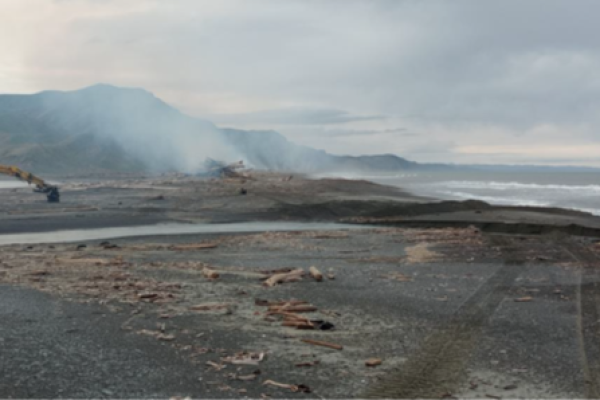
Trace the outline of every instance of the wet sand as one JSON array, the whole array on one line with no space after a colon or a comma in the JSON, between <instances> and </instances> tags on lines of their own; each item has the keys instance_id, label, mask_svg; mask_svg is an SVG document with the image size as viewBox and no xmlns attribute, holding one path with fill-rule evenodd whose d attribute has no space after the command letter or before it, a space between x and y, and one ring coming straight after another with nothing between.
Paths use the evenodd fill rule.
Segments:
<instances>
[{"instance_id":1,"label":"wet sand","mask_svg":"<svg viewBox=\"0 0 600 400\"><path fill-rule=\"evenodd\" d=\"M3 360L0 372L20 384L0 386L0 396L57 397L163 397L167 394L197 397L428 397L597 397L600 393L600 374L597 323L599 247L593 237L568 234L567 227L582 226L594 233L597 219L582 214L555 210L495 208L480 202L431 204L396 189L359 182L334 180L314 181L265 173L260 180L243 182L193 180L189 178L150 179L65 185L62 204L53 209L35 194L19 191L8 193L0 222L4 233L35 232L62 227L61 220L78 227L125 226L146 218L161 222L306 221L349 221L381 225L362 230L175 235L38 245L17 244L0 247L0 295L20 305L9 311L3 301L5 323L0 331ZM304 300L317 309L302 316L334 324L334 330L301 330L282 326L282 316L269 313L264 301ZM79 358L77 348L64 353L52 337L72 336L74 344L92 341L91 324L113 337L111 341L100 340L95 351L114 355L90 364ZM263 283L274 270L301 268L305 272L314 265L326 276L321 283L306 275L300 280L265 288ZM123 379L117 374L132 367L127 358L116 355L122 348L139 350L145 359L139 375ZM535 234L514 230L511 234L497 233L497 226L516 224L550 227ZM242 353L266 355L257 365L231 364L228 358ZM165 380L162 388L140 385L143 376L154 376L161 370ZM310 387L310 394L263 384L267 380ZM54 374L47 374L51 361L40 361L40 351L67 355L52 365ZM42 303L52 310L65 310L73 329L57 314L35 312ZM340 344L342 351L301 342L308 338ZM365 361L375 356L383 361L379 367L366 367ZM29 331L16 331L22 319L31 319ZM81 365L85 373L73 378L72 365ZM220 274L215 280L207 277L206 270ZM237 194L241 186L249 190L246 196Z\"/></svg>"}]
</instances>

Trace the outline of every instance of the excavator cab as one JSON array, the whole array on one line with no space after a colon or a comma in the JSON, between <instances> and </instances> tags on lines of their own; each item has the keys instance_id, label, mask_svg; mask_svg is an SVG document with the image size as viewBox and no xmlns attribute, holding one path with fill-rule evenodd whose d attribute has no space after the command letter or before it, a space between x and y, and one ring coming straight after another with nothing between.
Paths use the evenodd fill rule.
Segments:
<instances>
[{"instance_id":1,"label":"excavator cab","mask_svg":"<svg viewBox=\"0 0 600 400\"><path fill-rule=\"evenodd\" d=\"M59 203L60 201L60 195L57 187L54 187L50 189L50 190L47 194L47 199L49 203Z\"/></svg>"},{"instance_id":2,"label":"excavator cab","mask_svg":"<svg viewBox=\"0 0 600 400\"><path fill-rule=\"evenodd\" d=\"M50 203L56 203L60 202L60 194L57 186L48 186L48 187L42 188L37 187L39 188L34 189L34 192L44 193L47 197L47 201Z\"/></svg>"}]
</instances>

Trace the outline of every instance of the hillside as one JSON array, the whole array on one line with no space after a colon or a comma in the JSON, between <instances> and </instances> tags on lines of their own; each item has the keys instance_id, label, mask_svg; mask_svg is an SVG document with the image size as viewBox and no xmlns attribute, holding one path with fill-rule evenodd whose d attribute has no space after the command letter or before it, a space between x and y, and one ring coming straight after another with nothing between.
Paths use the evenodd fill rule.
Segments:
<instances>
[{"instance_id":1,"label":"hillside","mask_svg":"<svg viewBox=\"0 0 600 400\"><path fill-rule=\"evenodd\" d=\"M315 172L351 171L355 172L390 171L416 167L417 164L393 155L369 156L338 156L308 147L293 144L280 134L272 131L246 131L231 129L220 129L210 122L185 115L145 90L113 87L109 85L96 85L83 89L69 92L49 91L31 95L0 95L0 164L15 164L34 171L56 172L147 171L163 172L171 170L197 172L206 157L228 160L244 159L248 165L263 169Z\"/></svg>"}]
</instances>

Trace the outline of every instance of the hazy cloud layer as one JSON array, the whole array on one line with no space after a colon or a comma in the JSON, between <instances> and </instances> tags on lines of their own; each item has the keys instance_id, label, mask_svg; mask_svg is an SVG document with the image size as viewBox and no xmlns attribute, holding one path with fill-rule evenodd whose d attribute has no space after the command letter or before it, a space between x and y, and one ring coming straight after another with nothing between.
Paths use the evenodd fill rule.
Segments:
<instances>
[{"instance_id":1,"label":"hazy cloud layer","mask_svg":"<svg viewBox=\"0 0 600 400\"><path fill-rule=\"evenodd\" d=\"M385 116L379 115L353 115L346 111L331 109L316 109L294 108L288 108L286 109L281 109L261 111L239 114L229 114L213 115L212 117L224 123L251 124L294 125L319 125L340 124L359 121L385 120Z\"/></svg>"},{"instance_id":2,"label":"hazy cloud layer","mask_svg":"<svg viewBox=\"0 0 600 400\"><path fill-rule=\"evenodd\" d=\"M294 1L290 0L1 0L0 5L0 92L32 92L47 89L73 89L99 82L143 87L188 113L212 119L215 123L242 128L277 129L296 142L347 154L392 152L421 161L517 163L545 162L599 164L600 128L600 26L597 22L600 3L594 0L565 1L541 0L465 1L363 0Z\"/></svg>"}]
</instances>

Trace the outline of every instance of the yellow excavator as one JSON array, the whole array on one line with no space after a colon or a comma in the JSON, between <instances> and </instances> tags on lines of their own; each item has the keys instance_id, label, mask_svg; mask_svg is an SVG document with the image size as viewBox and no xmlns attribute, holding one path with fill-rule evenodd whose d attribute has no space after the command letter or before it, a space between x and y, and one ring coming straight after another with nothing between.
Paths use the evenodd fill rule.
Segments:
<instances>
[{"instance_id":1,"label":"yellow excavator","mask_svg":"<svg viewBox=\"0 0 600 400\"><path fill-rule=\"evenodd\" d=\"M27 183L36 185L36 189L33 191L46 194L48 202L53 203L58 203L60 200L60 196L59 191L57 186L51 185L46 182L42 179L28 172L24 171L17 167L13 166L0 165L0 174L12 176Z\"/></svg>"}]
</instances>

